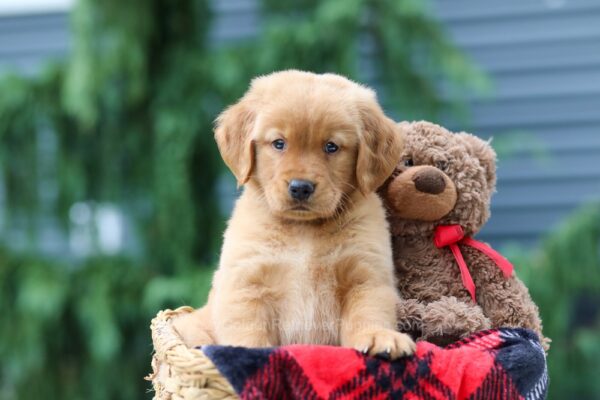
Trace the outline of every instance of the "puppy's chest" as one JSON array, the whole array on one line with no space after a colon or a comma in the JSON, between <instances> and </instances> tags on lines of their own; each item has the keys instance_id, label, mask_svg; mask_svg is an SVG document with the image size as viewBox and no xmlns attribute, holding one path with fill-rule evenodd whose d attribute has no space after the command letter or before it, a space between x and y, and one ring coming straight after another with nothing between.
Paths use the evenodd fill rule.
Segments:
<instances>
[{"instance_id":1,"label":"puppy's chest","mask_svg":"<svg viewBox=\"0 0 600 400\"><path fill-rule=\"evenodd\" d=\"M337 293L336 267L335 258L331 253L337 251L332 248L329 254L318 244L307 241L288 247L284 274L286 285L286 289L279 307L279 318L282 324L280 331L281 344L302 343L338 344L338 323L340 315L340 306Z\"/></svg>"}]
</instances>

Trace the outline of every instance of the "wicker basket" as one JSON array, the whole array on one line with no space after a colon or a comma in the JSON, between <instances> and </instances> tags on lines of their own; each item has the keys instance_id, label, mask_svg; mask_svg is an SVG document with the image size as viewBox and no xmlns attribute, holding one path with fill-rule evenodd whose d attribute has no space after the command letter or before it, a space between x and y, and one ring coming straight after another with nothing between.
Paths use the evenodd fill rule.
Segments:
<instances>
[{"instance_id":1,"label":"wicker basket","mask_svg":"<svg viewBox=\"0 0 600 400\"><path fill-rule=\"evenodd\" d=\"M230 384L219 372L215 366L201 350L187 348L169 321L179 315L193 311L192 307L181 307L175 310L168 310L160 311L151 323L152 338L155 351L152 361L153 372L145 379L152 382L155 393L154 399L169 400L229 399L238 399L238 397Z\"/></svg>"}]
</instances>

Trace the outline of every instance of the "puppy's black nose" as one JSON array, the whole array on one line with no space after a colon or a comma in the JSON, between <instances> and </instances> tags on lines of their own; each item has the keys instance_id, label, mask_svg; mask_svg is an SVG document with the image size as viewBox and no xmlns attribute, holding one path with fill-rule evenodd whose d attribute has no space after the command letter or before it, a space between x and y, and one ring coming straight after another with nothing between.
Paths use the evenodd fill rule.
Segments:
<instances>
[{"instance_id":1,"label":"puppy's black nose","mask_svg":"<svg viewBox=\"0 0 600 400\"><path fill-rule=\"evenodd\" d=\"M289 182L288 191L291 197L297 200L301 201L306 200L313 194L315 187L313 183L309 181L293 179Z\"/></svg>"}]
</instances>

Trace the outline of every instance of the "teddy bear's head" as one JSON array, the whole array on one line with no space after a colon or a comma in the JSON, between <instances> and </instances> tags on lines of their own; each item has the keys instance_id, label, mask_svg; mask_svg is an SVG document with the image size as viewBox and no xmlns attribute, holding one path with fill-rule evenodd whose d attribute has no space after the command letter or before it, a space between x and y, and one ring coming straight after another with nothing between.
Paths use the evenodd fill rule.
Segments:
<instances>
[{"instance_id":1,"label":"teddy bear's head","mask_svg":"<svg viewBox=\"0 0 600 400\"><path fill-rule=\"evenodd\" d=\"M393 174L379 191L390 213L392 233L398 235L431 234L438 225L460 224L468 235L475 234L485 223L489 217L489 207L491 196L495 190L496 176L496 155L489 143L468 133L453 133L438 125L424 121L399 124L405 134L405 145L402 158Z\"/></svg>"}]
</instances>

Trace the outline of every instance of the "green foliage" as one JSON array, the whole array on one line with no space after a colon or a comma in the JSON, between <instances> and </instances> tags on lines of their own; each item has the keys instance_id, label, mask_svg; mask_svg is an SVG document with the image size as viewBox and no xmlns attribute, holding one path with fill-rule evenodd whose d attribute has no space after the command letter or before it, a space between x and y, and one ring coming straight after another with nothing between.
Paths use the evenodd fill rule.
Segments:
<instances>
[{"instance_id":1,"label":"green foliage","mask_svg":"<svg viewBox=\"0 0 600 400\"><path fill-rule=\"evenodd\" d=\"M209 269L191 266L176 278L168 278L148 271L145 265L136 265L125 259L92 259L75 269L33 257L14 257L2 251L0 255L0 312L3 318L0 333L0 352L2 360L0 399L32 399L37 398L78 399L139 398L148 390L148 384L141 379L149 370L148 364L152 348L149 332L149 322L159 309L186 304L200 304L204 302L211 273Z\"/></svg>"},{"instance_id":2,"label":"green foliage","mask_svg":"<svg viewBox=\"0 0 600 400\"><path fill-rule=\"evenodd\" d=\"M252 76L286 68L339 73L375 85L392 112L404 118L431 117L448 107L452 90L443 95L436 88L442 79L459 88L480 82L468 61L450 44L436 21L429 17L424 2L415 0L314 0L290 1L263 0L260 4L260 29L256 36L214 47L207 39L212 18L208 0L78 0L72 15L72 50L66 59L33 76L7 75L0 78L0 180L6 189L3 228L24 230L28 241L25 247L14 248L12 237L5 237L5 248L0 254L0 311L3 317L0 332L0 398L51 398L70 399L141 398L149 386L141 379L149 370L151 347L148 323L159 309L186 304L198 306L204 301L210 282L211 266L217 258L224 217L220 212L216 182L225 172L212 137L212 121L220 110L243 94ZM116 203L133 222L141 252L140 256L75 260L68 254L50 259L38 252L44 238L40 233L40 220L57 221L59 230L67 236L72 229L68 212L75 202Z\"/></svg>"},{"instance_id":3,"label":"green foliage","mask_svg":"<svg viewBox=\"0 0 600 400\"><path fill-rule=\"evenodd\" d=\"M403 119L433 118L449 108L459 111L464 93L486 90L488 83L484 76L449 40L441 25L432 18L426 2L419 0L355 0L293 1L263 0L264 21L258 41L252 41L246 46L236 45L233 53L225 52L223 64L228 72L222 78L236 82L248 80L252 75L268 73L277 69L295 68L319 72L336 72L375 86L384 102ZM443 81L445 92L439 89Z\"/></svg>"},{"instance_id":4,"label":"green foliage","mask_svg":"<svg viewBox=\"0 0 600 400\"><path fill-rule=\"evenodd\" d=\"M539 306L544 324L544 333L552 339L548 362L551 381L549 394L551 399L563 399L567 398L590 399L600 398L600 381L596 378L600 367L600 288L600 205L594 205L583 210L575 215L542 244L541 251L533 255L522 255L513 258L521 276L527 284L534 299Z\"/></svg>"}]
</instances>

